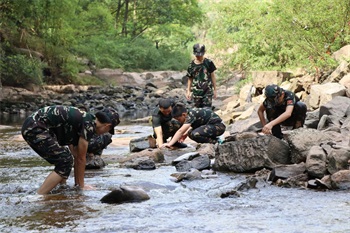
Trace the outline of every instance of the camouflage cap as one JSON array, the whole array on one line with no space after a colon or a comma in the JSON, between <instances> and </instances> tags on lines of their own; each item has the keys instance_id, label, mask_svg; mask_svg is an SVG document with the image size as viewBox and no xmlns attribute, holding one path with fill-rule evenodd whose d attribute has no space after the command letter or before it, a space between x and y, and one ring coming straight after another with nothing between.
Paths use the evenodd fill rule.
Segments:
<instances>
[{"instance_id":1,"label":"camouflage cap","mask_svg":"<svg viewBox=\"0 0 350 233\"><path fill-rule=\"evenodd\" d=\"M265 96L268 98L274 98L280 94L281 92L281 88L278 86L274 84L266 86L265 91Z\"/></svg>"},{"instance_id":2,"label":"camouflage cap","mask_svg":"<svg viewBox=\"0 0 350 233\"><path fill-rule=\"evenodd\" d=\"M205 45L201 44L198 44L198 43L194 45L193 48L193 54L196 56L203 56L205 53Z\"/></svg>"},{"instance_id":3,"label":"camouflage cap","mask_svg":"<svg viewBox=\"0 0 350 233\"><path fill-rule=\"evenodd\" d=\"M114 130L115 126L117 126L120 122L119 116L118 112L114 109L110 107L106 107L108 108L104 108L101 112L103 112L109 119L109 123L113 124L112 125L111 128L109 132L110 133L113 135L114 135Z\"/></svg>"}]
</instances>

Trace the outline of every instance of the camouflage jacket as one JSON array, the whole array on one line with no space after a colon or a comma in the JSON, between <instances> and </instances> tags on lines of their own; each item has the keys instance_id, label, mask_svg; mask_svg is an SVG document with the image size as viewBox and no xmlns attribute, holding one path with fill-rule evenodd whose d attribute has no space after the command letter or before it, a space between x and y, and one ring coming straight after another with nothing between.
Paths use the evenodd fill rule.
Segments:
<instances>
[{"instance_id":1,"label":"camouflage jacket","mask_svg":"<svg viewBox=\"0 0 350 233\"><path fill-rule=\"evenodd\" d=\"M60 145L69 145L71 144L75 146L78 145L79 137L82 137L88 141L95 135L96 124L95 126L95 116L89 113L79 110L78 108L65 106L48 106L40 109L31 115L32 122L30 126L26 130L31 130L38 127L48 129L50 133L55 134Z\"/></svg>"},{"instance_id":2,"label":"camouflage jacket","mask_svg":"<svg viewBox=\"0 0 350 233\"><path fill-rule=\"evenodd\" d=\"M194 59L190 64L187 70L187 74L188 78L192 78L193 79L191 89L193 93L194 96L200 96L213 95L213 90L212 92L213 87L212 82L211 75L216 69L216 67L213 62L209 59L208 58L204 58L203 63L199 64L195 64Z\"/></svg>"},{"instance_id":3,"label":"camouflage jacket","mask_svg":"<svg viewBox=\"0 0 350 233\"><path fill-rule=\"evenodd\" d=\"M222 119L214 112L210 109L206 108L194 108L189 110L188 109L188 114L187 116L184 124L191 124L191 127L194 129L199 127L203 125L212 124L222 123Z\"/></svg>"}]
</instances>

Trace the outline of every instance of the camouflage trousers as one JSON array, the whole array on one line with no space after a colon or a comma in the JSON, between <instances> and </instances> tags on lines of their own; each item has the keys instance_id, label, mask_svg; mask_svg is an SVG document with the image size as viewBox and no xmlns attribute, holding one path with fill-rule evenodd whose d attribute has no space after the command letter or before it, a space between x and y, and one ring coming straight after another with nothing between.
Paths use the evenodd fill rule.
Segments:
<instances>
[{"instance_id":1,"label":"camouflage trousers","mask_svg":"<svg viewBox=\"0 0 350 233\"><path fill-rule=\"evenodd\" d=\"M305 121L307 109L306 105L303 102L299 101L295 103L293 111L291 116L283 122L279 124L274 126L271 131L274 136L281 139L283 138L282 130L281 129L281 125L284 126L293 126L293 129L295 129L303 126ZM284 109L272 108L267 108L266 111L267 118L269 122L275 119L285 112L285 110Z\"/></svg>"},{"instance_id":2,"label":"camouflage trousers","mask_svg":"<svg viewBox=\"0 0 350 233\"><path fill-rule=\"evenodd\" d=\"M203 125L195 129L189 131L188 136L191 139L199 143L211 143L215 144L218 140L219 139L217 138L225 132L226 126L222 123L218 123L214 124L211 124Z\"/></svg>"},{"instance_id":3,"label":"camouflage trousers","mask_svg":"<svg viewBox=\"0 0 350 233\"><path fill-rule=\"evenodd\" d=\"M174 119L171 119L171 120L161 125L163 134L163 142L166 142L168 138L173 137L178 130L179 129L181 128L181 123L178 121ZM155 132L154 134L154 138L157 138Z\"/></svg>"},{"instance_id":4,"label":"camouflage trousers","mask_svg":"<svg viewBox=\"0 0 350 233\"><path fill-rule=\"evenodd\" d=\"M59 145L56 136L47 129L38 127L35 127L35 123L32 119L28 118L24 123L22 127L22 135L25 140L29 145L36 153L47 161L51 164L55 165L54 171L62 177L62 178L67 179L69 176L73 166L74 162L73 156L67 147Z\"/></svg>"},{"instance_id":5,"label":"camouflage trousers","mask_svg":"<svg viewBox=\"0 0 350 233\"><path fill-rule=\"evenodd\" d=\"M199 108L209 107L210 109L212 106L212 95L198 96L193 95L194 107Z\"/></svg>"},{"instance_id":6,"label":"camouflage trousers","mask_svg":"<svg viewBox=\"0 0 350 233\"><path fill-rule=\"evenodd\" d=\"M108 133L101 135L96 135L89 141L87 153L91 153L95 155L102 155L103 149L105 149L112 141L112 135Z\"/></svg>"}]
</instances>

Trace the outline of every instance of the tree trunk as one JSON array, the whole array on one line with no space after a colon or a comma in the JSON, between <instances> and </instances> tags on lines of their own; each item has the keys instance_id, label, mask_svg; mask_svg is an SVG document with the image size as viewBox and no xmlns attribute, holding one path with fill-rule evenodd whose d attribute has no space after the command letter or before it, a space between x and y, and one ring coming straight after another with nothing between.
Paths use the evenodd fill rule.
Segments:
<instances>
[{"instance_id":1,"label":"tree trunk","mask_svg":"<svg viewBox=\"0 0 350 233\"><path fill-rule=\"evenodd\" d=\"M124 17L122 29L122 35L124 35L126 37L128 33L127 28L128 16L129 0L125 0L125 8Z\"/></svg>"}]
</instances>

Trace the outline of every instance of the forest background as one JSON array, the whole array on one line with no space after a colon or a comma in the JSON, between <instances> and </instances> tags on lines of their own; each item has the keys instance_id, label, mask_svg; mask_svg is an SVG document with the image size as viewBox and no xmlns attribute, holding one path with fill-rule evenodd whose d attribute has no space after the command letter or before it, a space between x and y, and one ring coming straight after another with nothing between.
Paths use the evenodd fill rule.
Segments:
<instances>
[{"instance_id":1,"label":"forest background","mask_svg":"<svg viewBox=\"0 0 350 233\"><path fill-rule=\"evenodd\" d=\"M191 60L193 44L198 42L206 44L207 52L206 56L212 59L219 68L217 74L219 82L229 77L232 72L241 71L248 73L253 70L279 70L283 71L301 67L312 73L334 69L337 64L331 57L331 53L350 43L350 1L337 0L164 0L0 0L0 85L24 87L29 84L104 84L96 77L92 76L81 78L78 74L87 70L109 68L136 72L166 70L184 71Z\"/></svg>"}]
</instances>

